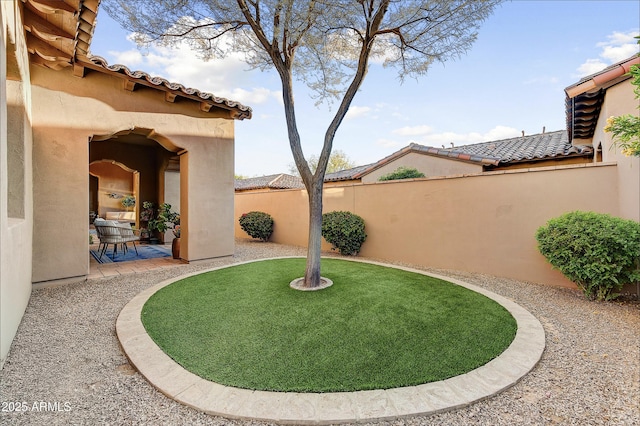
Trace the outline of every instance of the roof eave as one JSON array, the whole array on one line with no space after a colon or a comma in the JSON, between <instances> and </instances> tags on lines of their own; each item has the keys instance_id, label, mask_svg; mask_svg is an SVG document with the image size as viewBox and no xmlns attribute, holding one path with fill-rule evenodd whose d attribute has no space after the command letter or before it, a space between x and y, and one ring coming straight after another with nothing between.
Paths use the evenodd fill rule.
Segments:
<instances>
[{"instance_id":1,"label":"roof eave","mask_svg":"<svg viewBox=\"0 0 640 426\"><path fill-rule=\"evenodd\" d=\"M637 55L633 57L612 66L602 72L586 77L586 79L568 87L565 90L566 95L571 99L581 94L598 89L616 80L621 77L625 80L632 77L628 75L632 65L640 65L640 59Z\"/></svg>"},{"instance_id":2,"label":"roof eave","mask_svg":"<svg viewBox=\"0 0 640 426\"><path fill-rule=\"evenodd\" d=\"M206 112L218 109L228 110L230 118L240 120L252 118L252 109L238 102L223 98L159 78L140 71L131 71L124 65L109 66L103 58L90 55L89 50L94 31L100 0L53 1L49 0L22 0L24 4L23 11L23 26L26 33L27 45L31 63L56 70L73 67L73 75L84 78L85 70L89 69L121 78L125 81L125 90L134 90L136 85L142 85L165 93L165 101L174 102L179 97L198 103L201 111ZM48 15L57 16L55 20L47 19Z\"/></svg>"},{"instance_id":3,"label":"roof eave","mask_svg":"<svg viewBox=\"0 0 640 426\"><path fill-rule=\"evenodd\" d=\"M104 58L97 56L79 57L74 68L74 74L79 77L83 77L86 68L123 79L125 83L125 89L133 91L136 85L140 85L160 91L165 92L165 101L172 103L179 97L199 103L200 111L209 112L213 107L229 111L231 118L239 120L252 119L252 109L238 102L216 96L207 92L202 92L197 89L188 88L178 83L173 83L161 77L154 77L142 71L132 71L124 65L119 64L109 65Z\"/></svg>"}]
</instances>

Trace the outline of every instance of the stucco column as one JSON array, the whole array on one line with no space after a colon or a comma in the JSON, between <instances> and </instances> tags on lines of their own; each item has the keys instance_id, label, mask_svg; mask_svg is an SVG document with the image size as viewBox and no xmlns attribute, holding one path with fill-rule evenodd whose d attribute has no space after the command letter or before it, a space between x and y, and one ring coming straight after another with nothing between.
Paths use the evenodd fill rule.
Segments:
<instances>
[{"instance_id":1,"label":"stucco column","mask_svg":"<svg viewBox=\"0 0 640 426\"><path fill-rule=\"evenodd\" d=\"M192 138L180 145L188 146L187 151L180 156L181 184L180 204L182 229L181 256L184 260L195 261L233 255L234 249L234 142L232 137Z\"/></svg>"},{"instance_id":2,"label":"stucco column","mask_svg":"<svg viewBox=\"0 0 640 426\"><path fill-rule=\"evenodd\" d=\"M85 131L51 126L40 126L33 129L33 161L34 175L33 196L34 200L33 273L33 283L88 275L89 267L89 253L88 249L89 233L88 210L89 188L88 157L88 136Z\"/></svg>"}]
</instances>

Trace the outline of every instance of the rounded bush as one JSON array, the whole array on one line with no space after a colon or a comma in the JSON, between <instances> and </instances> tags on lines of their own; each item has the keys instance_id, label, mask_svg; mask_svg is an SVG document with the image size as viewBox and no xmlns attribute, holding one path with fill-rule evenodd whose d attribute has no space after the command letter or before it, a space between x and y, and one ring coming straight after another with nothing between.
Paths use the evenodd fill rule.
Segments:
<instances>
[{"instance_id":1,"label":"rounded bush","mask_svg":"<svg viewBox=\"0 0 640 426\"><path fill-rule=\"evenodd\" d=\"M258 211L253 211L243 214L239 219L240 226L243 230L252 237L264 241L268 241L273 232L273 228L274 222L272 217L266 213Z\"/></svg>"},{"instance_id":2,"label":"rounded bush","mask_svg":"<svg viewBox=\"0 0 640 426\"><path fill-rule=\"evenodd\" d=\"M357 255L361 247L367 236L364 230L365 227L364 220L359 216L347 211L336 211L323 214L321 232L326 241L333 245L333 249L338 249L341 254L346 255Z\"/></svg>"},{"instance_id":3,"label":"rounded bush","mask_svg":"<svg viewBox=\"0 0 640 426\"><path fill-rule=\"evenodd\" d=\"M640 279L637 263L640 256L640 223L599 213L575 211L550 220L545 226L539 228L536 233L539 251L544 255L554 268L559 270L579 287L588 299L609 300L618 296L617 292L626 284Z\"/></svg>"},{"instance_id":4,"label":"rounded bush","mask_svg":"<svg viewBox=\"0 0 640 426\"><path fill-rule=\"evenodd\" d=\"M400 167L392 172L388 174L382 176L377 180L381 181L398 180L402 179L421 178L425 177L425 174L421 172L414 168Z\"/></svg>"}]
</instances>

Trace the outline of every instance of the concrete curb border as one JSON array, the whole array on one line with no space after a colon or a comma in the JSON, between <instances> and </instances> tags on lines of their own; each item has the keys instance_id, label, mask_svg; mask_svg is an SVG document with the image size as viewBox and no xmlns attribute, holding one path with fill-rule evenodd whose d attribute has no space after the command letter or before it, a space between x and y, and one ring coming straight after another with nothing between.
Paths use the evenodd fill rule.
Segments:
<instances>
[{"instance_id":1,"label":"concrete curb border","mask_svg":"<svg viewBox=\"0 0 640 426\"><path fill-rule=\"evenodd\" d=\"M123 308L116 321L117 336L132 365L160 392L181 403L207 413L235 419L250 419L292 424L324 424L386 420L415 415L427 415L463 407L499 393L515 384L537 365L545 348L545 335L543 327L533 315L512 301L489 291L456 279L415 269L365 260L348 260L385 266L430 276L448 281L489 297L507 309L516 320L518 329L512 344L500 355L488 363L465 374L441 381L415 386L382 390L328 393L295 393L256 391L225 386L205 380L181 367L162 351L148 335L141 321L141 311L147 300L158 290L181 279L211 271L258 261L287 258L292 256L256 260L228 265L188 274L162 282L139 293Z\"/></svg>"}]
</instances>

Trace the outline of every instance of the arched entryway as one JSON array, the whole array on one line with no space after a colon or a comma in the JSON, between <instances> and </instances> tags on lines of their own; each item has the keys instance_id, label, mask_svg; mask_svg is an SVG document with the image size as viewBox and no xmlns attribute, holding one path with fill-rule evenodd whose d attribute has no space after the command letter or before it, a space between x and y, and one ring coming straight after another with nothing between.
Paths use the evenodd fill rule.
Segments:
<instances>
[{"instance_id":1,"label":"arched entryway","mask_svg":"<svg viewBox=\"0 0 640 426\"><path fill-rule=\"evenodd\" d=\"M154 207L154 218L160 205L164 203L171 204L171 212L180 213L180 161L179 154L186 152L166 138L149 129L136 128L109 135L94 135L89 142L89 166L90 180L89 197L90 209L95 215L108 220L112 219L129 222L138 230L144 243L171 244L175 234L169 230L163 233L147 232L150 224L144 214L144 203L151 203ZM128 206L122 201L135 199L135 204Z\"/></svg>"}]
</instances>

